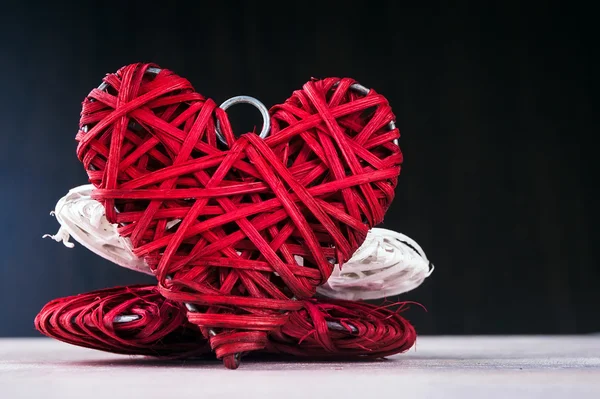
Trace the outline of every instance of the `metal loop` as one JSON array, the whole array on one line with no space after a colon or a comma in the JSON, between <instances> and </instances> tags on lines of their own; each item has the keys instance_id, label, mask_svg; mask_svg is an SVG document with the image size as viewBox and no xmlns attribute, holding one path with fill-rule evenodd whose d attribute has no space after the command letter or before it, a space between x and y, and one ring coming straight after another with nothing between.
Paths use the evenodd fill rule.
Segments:
<instances>
[{"instance_id":1,"label":"metal loop","mask_svg":"<svg viewBox=\"0 0 600 399\"><path fill-rule=\"evenodd\" d=\"M220 108L225 111L233 105L243 103L252 105L258 109L263 119L263 123L262 130L258 136L264 139L269 136L270 130L270 118L268 110L262 102L257 99L253 97L241 95L243 96L239 96L233 97L227 100L220 105ZM216 128L216 133L219 140L222 144L228 145L226 140L221 131L220 123L217 119Z\"/></svg>"}]
</instances>

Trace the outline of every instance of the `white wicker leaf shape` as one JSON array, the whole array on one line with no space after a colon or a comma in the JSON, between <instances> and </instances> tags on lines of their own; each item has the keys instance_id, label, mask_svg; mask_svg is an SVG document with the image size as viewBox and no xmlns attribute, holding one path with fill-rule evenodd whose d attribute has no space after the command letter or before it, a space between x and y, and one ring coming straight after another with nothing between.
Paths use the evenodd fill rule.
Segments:
<instances>
[{"instance_id":1,"label":"white wicker leaf shape","mask_svg":"<svg viewBox=\"0 0 600 399\"><path fill-rule=\"evenodd\" d=\"M69 241L70 236L82 245L98 255L120 266L137 271L152 275L152 272L143 259L138 258L133 254L129 239L121 237L117 231L117 225L112 224L106 219L103 205L91 198L91 193L94 188L92 184L75 187L57 202L55 210L51 214L56 217L61 226L56 235L43 235L53 239L58 242L63 242L65 246L71 248L75 245Z\"/></svg>"},{"instance_id":2,"label":"white wicker leaf shape","mask_svg":"<svg viewBox=\"0 0 600 399\"><path fill-rule=\"evenodd\" d=\"M318 293L326 297L350 300L360 300L379 299L401 294L417 288L435 270L422 249L415 241L403 234L380 228L373 228L369 232L365 241L349 261L340 268L337 264L327 283L318 288Z\"/></svg>"}]
</instances>

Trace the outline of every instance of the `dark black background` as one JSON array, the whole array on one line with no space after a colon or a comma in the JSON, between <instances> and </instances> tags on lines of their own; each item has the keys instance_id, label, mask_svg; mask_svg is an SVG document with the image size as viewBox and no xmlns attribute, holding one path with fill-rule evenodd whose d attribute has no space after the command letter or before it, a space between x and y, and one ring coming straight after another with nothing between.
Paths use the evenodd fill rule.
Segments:
<instances>
[{"instance_id":1,"label":"dark black background","mask_svg":"<svg viewBox=\"0 0 600 399\"><path fill-rule=\"evenodd\" d=\"M344 2L333 5L328 2L169 2L85 1L77 3L3 2L0 14L0 116L0 336L35 335L32 322L37 311L49 299L115 285L154 280L108 264L78 245L71 250L40 236L57 231L58 223L47 214L70 187L86 183L86 176L75 155L75 140L81 101L105 74L134 61L153 61L188 78L200 92L220 102L239 93L256 96L269 106L282 101L311 77L349 76L387 96L397 116L405 162L395 200L384 226L404 232L419 242L438 268L424 285L400 298L422 302L429 313L414 309L408 315L422 334L494 333L582 333L600 330L598 285L600 270L593 248L597 241L596 164L598 123L592 97L597 90L596 34L591 10L552 3L534 6L508 2L471 7L448 4L417 8L398 1Z\"/></svg>"}]
</instances>

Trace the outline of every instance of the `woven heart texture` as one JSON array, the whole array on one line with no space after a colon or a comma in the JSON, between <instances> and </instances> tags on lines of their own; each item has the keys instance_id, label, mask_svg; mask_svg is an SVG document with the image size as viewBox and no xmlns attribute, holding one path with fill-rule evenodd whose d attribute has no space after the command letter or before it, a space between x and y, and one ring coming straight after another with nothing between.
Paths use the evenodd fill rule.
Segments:
<instances>
[{"instance_id":1,"label":"woven heart texture","mask_svg":"<svg viewBox=\"0 0 600 399\"><path fill-rule=\"evenodd\" d=\"M335 263L343 264L363 242L370 227L380 223L393 198L402 159L393 113L386 99L374 91L360 92L352 79L329 78L310 81L283 103L271 108L271 133L265 140L252 132L235 136L225 112L213 101L196 92L188 80L153 64L132 64L106 76L102 84L85 98L80 122L77 153L95 187L92 197L104 204L108 221L121 225L119 234L130 239L135 256L144 258L157 277L161 293L171 300L193 304L187 320L199 326L220 358L264 348L267 343L267 332L274 331L286 323L288 312L301 309L298 299L313 297L317 287L327 280ZM217 138L217 128L221 133L226 145Z\"/></svg>"},{"instance_id":2,"label":"woven heart texture","mask_svg":"<svg viewBox=\"0 0 600 399\"><path fill-rule=\"evenodd\" d=\"M56 299L46 304L35 319L35 327L45 335L70 344L115 353L131 355L142 355L165 358L199 358L214 359L207 341L196 326L187 322L185 305L162 298L155 286L134 285L100 290L74 296ZM416 342L415 328L400 314L409 307L407 303L398 303L398 310L391 310L385 306L378 307L370 304L328 299L320 300L304 300L303 310L291 312L287 322L280 330L269 335L267 346L261 353L299 357L349 359L380 358L407 351Z\"/></svg>"}]
</instances>

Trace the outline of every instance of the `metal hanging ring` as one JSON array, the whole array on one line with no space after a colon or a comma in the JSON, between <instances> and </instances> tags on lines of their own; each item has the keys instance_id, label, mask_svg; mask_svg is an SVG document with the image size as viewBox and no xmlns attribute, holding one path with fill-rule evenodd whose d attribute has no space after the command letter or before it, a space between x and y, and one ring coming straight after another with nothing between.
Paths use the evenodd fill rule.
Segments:
<instances>
[{"instance_id":1,"label":"metal hanging ring","mask_svg":"<svg viewBox=\"0 0 600 399\"><path fill-rule=\"evenodd\" d=\"M241 95L233 97L223 102L219 107L225 111L233 105L243 103L252 105L259 110L263 119L263 123L262 130L258 136L264 139L269 136L270 130L270 116L268 110L263 103L254 97ZM226 140L221 131L220 123L217 119L216 128L216 133L219 140L222 144L228 145Z\"/></svg>"}]
</instances>

